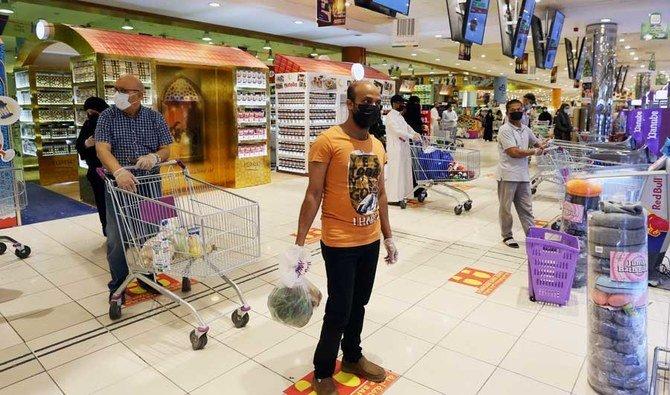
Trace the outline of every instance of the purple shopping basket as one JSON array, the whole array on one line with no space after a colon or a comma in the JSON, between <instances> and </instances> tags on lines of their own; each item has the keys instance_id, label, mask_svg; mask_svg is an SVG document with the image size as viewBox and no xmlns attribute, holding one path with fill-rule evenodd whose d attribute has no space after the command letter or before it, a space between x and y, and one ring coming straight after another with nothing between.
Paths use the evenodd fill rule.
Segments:
<instances>
[{"instance_id":1,"label":"purple shopping basket","mask_svg":"<svg viewBox=\"0 0 670 395\"><path fill-rule=\"evenodd\" d=\"M529 291L531 300L564 305L569 301L571 289L576 268L576 264L579 254L579 248L578 239L572 235L546 228L539 228L535 227L530 229L526 242L527 255L529 263Z\"/></svg>"}]
</instances>

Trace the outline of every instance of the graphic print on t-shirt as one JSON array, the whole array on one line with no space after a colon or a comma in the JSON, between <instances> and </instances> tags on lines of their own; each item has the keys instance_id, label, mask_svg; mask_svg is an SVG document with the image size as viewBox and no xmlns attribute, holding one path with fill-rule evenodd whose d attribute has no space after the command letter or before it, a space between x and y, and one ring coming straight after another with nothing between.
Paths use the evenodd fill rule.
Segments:
<instances>
[{"instance_id":1,"label":"graphic print on t-shirt","mask_svg":"<svg viewBox=\"0 0 670 395\"><path fill-rule=\"evenodd\" d=\"M355 226L367 226L376 222L378 215L379 178L381 171L381 163L377 155L370 153L365 153L357 150L350 153L348 183L350 200L353 208L357 213L365 217L357 217L352 220Z\"/></svg>"}]
</instances>

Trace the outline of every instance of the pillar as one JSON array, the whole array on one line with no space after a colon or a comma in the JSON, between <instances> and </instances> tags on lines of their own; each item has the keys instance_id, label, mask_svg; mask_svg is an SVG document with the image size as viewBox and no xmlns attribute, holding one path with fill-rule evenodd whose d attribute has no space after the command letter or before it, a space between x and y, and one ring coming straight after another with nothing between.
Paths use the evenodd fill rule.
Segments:
<instances>
[{"instance_id":1,"label":"pillar","mask_svg":"<svg viewBox=\"0 0 670 395\"><path fill-rule=\"evenodd\" d=\"M617 64L616 53L618 27L616 23L595 23L587 26L586 31L587 40L592 40L592 87L593 97L590 106L590 116L591 134L605 140L611 133L612 129L613 100L615 84L615 72Z\"/></svg>"},{"instance_id":2,"label":"pillar","mask_svg":"<svg viewBox=\"0 0 670 395\"><path fill-rule=\"evenodd\" d=\"M342 61L355 63L366 64L366 49L362 47L342 47Z\"/></svg>"},{"instance_id":3,"label":"pillar","mask_svg":"<svg viewBox=\"0 0 670 395\"><path fill-rule=\"evenodd\" d=\"M495 77L493 84L494 90L494 100L499 104L505 104L507 101L507 77Z\"/></svg>"},{"instance_id":4,"label":"pillar","mask_svg":"<svg viewBox=\"0 0 670 395\"><path fill-rule=\"evenodd\" d=\"M553 90L552 88L552 95L551 99L552 107L555 109L559 109L562 103L562 90L558 88L554 88Z\"/></svg>"}]
</instances>

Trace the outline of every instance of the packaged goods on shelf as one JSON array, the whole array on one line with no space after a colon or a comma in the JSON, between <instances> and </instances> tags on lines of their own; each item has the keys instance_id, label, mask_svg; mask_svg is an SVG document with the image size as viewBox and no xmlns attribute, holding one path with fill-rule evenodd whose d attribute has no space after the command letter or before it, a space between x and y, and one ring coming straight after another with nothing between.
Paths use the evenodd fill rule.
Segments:
<instances>
[{"instance_id":1,"label":"packaged goods on shelf","mask_svg":"<svg viewBox=\"0 0 670 395\"><path fill-rule=\"evenodd\" d=\"M261 140L267 139L267 130L263 127L250 127L248 128L242 128L238 130L238 141Z\"/></svg>"},{"instance_id":2,"label":"packaged goods on shelf","mask_svg":"<svg viewBox=\"0 0 670 395\"><path fill-rule=\"evenodd\" d=\"M22 91L17 91L17 100L18 104L23 105L31 105L31 94L29 90L26 90Z\"/></svg>"},{"instance_id":3,"label":"packaged goods on shelf","mask_svg":"<svg viewBox=\"0 0 670 395\"><path fill-rule=\"evenodd\" d=\"M238 158L245 158L265 156L267 155L267 147L265 143L261 143L257 144L238 145Z\"/></svg>"},{"instance_id":4,"label":"packaged goods on shelf","mask_svg":"<svg viewBox=\"0 0 670 395\"><path fill-rule=\"evenodd\" d=\"M74 61L71 68L72 70L73 83L80 83L95 82L96 78L95 67L95 61L91 60Z\"/></svg>"},{"instance_id":5,"label":"packaged goods on shelf","mask_svg":"<svg viewBox=\"0 0 670 395\"><path fill-rule=\"evenodd\" d=\"M244 105L251 106L249 105L258 106L263 106L267 105L268 99L266 93L262 92L253 92L237 91L237 104L244 106Z\"/></svg>"},{"instance_id":6,"label":"packaged goods on shelf","mask_svg":"<svg viewBox=\"0 0 670 395\"><path fill-rule=\"evenodd\" d=\"M30 86L29 75L28 71L17 71L14 73L16 89L20 89L29 88Z\"/></svg>"},{"instance_id":7,"label":"packaged goods on shelf","mask_svg":"<svg viewBox=\"0 0 670 395\"><path fill-rule=\"evenodd\" d=\"M131 74L136 76L145 84L151 84L151 70L150 65L148 62L124 60L104 59L102 63L102 71L103 77L106 82L115 82L122 74Z\"/></svg>"},{"instance_id":8,"label":"packaged goods on shelf","mask_svg":"<svg viewBox=\"0 0 670 395\"><path fill-rule=\"evenodd\" d=\"M33 117L32 110L30 109L21 109L20 116L19 118L20 122L32 123L33 121Z\"/></svg>"},{"instance_id":9,"label":"packaged goods on shelf","mask_svg":"<svg viewBox=\"0 0 670 395\"><path fill-rule=\"evenodd\" d=\"M238 111L238 125L248 124L252 124L267 123L267 118L266 113L264 109L243 109Z\"/></svg>"},{"instance_id":10,"label":"packaged goods on shelf","mask_svg":"<svg viewBox=\"0 0 670 395\"><path fill-rule=\"evenodd\" d=\"M97 96L97 87L94 85L90 85L86 86L74 86L74 98L75 104L82 105L88 98Z\"/></svg>"},{"instance_id":11,"label":"packaged goods on shelf","mask_svg":"<svg viewBox=\"0 0 670 395\"><path fill-rule=\"evenodd\" d=\"M46 90L42 91L39 91L36 93L37 97L37 101L38 105L72 105L72 93L69 91L51 91Z\"/></svg>"},{"instance_id":12,"label":"packaged goods on shelf","mask_svg":"<svg viewBox=\"0 0 670 395\"><path fill-rule=\"evenodd\" d=\"M244 69L237 69L236 74L237 88L254 88L265 89L267 85L266 73L260 71Z\"/></svg>"},{"instance_id":13,"label":"packaged goods on shelf","mask_svg":"<svg viewBox=\"0 0 670 395\"><path fill-rule=\"evenodd\" d=\"M56 73L38 72L35 74L36 86L38 88L72 88L72 82L69 73Z\"/></svg>"}]
</instances>

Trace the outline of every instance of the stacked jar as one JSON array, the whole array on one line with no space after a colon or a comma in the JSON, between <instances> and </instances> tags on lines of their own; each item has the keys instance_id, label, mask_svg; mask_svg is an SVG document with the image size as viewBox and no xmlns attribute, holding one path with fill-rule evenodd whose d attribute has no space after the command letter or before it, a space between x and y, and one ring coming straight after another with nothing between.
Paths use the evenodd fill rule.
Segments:
<instances>
[{"instance_id":1,"label":"stacked jar","mask_svg":"<svg viewBox=\"0 0 670 395\"><path fill-rule=\"evenodd\" d=\"M581 179L574 179L567 182L565 188L566 190L565 199L562 205L562 218L561 223L563 232L577 237L579 240L580 253L577 262L575 276L573 282L573 288L578 288L583 287L586 283L587 278L586 273L588 252L586 248L587 244L587 213L598 209L602 188L600 185Z\"/></svg>"},{"instance_id":2,"label":"stacked jar","mask_svg":"<svg viewBox=\"0 0 670 395\"><path fill-rule=\"evenodd\" d=\"M588 287L589 291L588 306L588 382L595 391L605 394L647 394L647 356L646 321L648 297L647 220L646 212L641 205L609 202L600 202L600 211L589 213L588 226Z\"/></svg>"}]
</instances>

